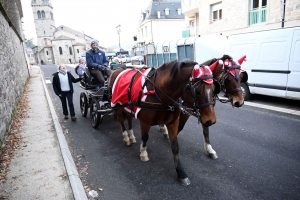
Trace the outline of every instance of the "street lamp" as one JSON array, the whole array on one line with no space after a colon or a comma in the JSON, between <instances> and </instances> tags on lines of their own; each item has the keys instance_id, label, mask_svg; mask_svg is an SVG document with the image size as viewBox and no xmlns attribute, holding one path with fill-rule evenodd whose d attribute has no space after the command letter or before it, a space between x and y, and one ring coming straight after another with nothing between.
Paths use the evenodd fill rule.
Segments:
<instances>
[{"instance_id":1,"label":"street lamp","mask_svg":"<svg viewBox=\"0 0 300 200\"><path fill-rule=\"evenodd\" d=\"M120 24L117 26L116 27L119 39L119 48L121 52L120 38L121 26L121 25Z\"/></svg>"}]
</instances>

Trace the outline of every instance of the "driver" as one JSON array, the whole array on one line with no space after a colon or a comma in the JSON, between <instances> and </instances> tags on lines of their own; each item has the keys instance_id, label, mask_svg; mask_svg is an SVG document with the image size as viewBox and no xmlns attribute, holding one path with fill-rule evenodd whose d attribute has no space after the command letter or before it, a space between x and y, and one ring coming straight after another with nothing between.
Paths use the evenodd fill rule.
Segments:
<instances>
[{"instance_id":1,"label":"driver","mask_svg":"<svg viewBox=\"0 0 300 200\"><path fill-rule=\"evenodd\" d=\"M109 62L106 58L106 57L105 53L98 48L98 42L97 40L93 40L91 43L91 48L90 50L86 52L86 60L87 66L90 71L91 75L92 75L98 79L101 84L101 86L104 86L105 79L104 78L104 73L109 77L112 71L107 67Z\"/></svg>"}]
</instances>

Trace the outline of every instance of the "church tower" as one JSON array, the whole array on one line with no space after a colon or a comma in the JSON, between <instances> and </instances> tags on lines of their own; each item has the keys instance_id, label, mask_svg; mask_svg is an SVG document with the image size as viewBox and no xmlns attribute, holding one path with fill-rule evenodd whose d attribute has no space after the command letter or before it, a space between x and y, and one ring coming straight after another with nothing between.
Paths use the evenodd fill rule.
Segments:
<instances>
[{"instance_id":1,"label":"church tower","mask_svg":"<svg viewBox=\"0 0 300 200\"><path fill-rule=\"evenodd\" d=\"M37 37L37 45L40 47L47 46L51 46L51 39L53 39L53 34L56 30L55 23L53 15L53 8L51 3L50 0L32 0L31 3L34 19Z\"/></svg>"}]
</instances>

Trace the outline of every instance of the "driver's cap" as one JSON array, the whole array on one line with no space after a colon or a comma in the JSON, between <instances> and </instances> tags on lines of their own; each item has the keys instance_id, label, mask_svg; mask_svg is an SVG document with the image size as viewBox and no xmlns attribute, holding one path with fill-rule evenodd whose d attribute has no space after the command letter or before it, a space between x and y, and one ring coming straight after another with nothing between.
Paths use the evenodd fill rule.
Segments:
<instances>
[{"instance_id":1,"label":"driver's cap","mask_svg":"<svg viewBox=\"0 0 300 200\"><path fill-rule=\"evenodd\" d=\"M91 47L93 44L97 44L98 46L98 40L92 40L91 43Z\"/></svg>"}]
</instances>

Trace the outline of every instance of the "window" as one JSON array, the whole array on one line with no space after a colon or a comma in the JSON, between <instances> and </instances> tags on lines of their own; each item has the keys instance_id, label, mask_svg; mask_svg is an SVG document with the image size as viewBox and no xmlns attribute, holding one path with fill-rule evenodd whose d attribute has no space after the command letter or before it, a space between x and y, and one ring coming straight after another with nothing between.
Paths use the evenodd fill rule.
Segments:
<instances>
[{"instance_id":1,"label":"window","mask_svg":"<svg viewBox=\"0 0 300 200\"><path fill-rule=\"evenodd\" d=\"M45 34L46 34L45 30L44 33Z\"/></svg>"},{"instance_id":2,"label":"window","mask_svg":"<svg viewBox=\"0 0 300 200\"><path fill-rule=\"evenodd\" d=\"M183 9L179 8L177 10L178 15L181 15L182 14L182 10Z\"/></svg>"},{"instance_id":3,"label":"window","mask_svg":"<svg viewBox=\"0 0 300 200\"><path fill-rule=\"evenodd\" d=\"M62 48L63 47L59 47L59 51L60 55L63 55Z\"/></svg>"},{"instance_id":4,"label":"window","mask_svg":"<svg viewBox=\"0 0 300 200\"><path fill-rule=\"evenodd\" d=\"M168 15L170 14L170 9L168 8L165 9L165 14Z\"/></svg>"},{"instance_id":5,"label":"window","mask_svg":"<svg viewBox=\"0 0 300 200\"><path fill-rule=\"evenodd\" d=\"M71 56L72 54L72 47L69 47L69 52Z\"/></svg>"},{"instance_id":6,"label":"window","mask_svg":"<svg viewBox=\"0 0 300 200\"><path fill-rule=\"evenodd\" d=\"M211 14L212 12L211 19L213 21L217 21L222 19L222 3L217 3L219 4L215 4L211 6Z\"/></svg>"},{"instance_id":7,"label":"window","mask_svg":"<svg viewBox=\"0 0 300 200\"><path fill-rule=\"evenodd\" d=\"M45 12L43 10L41 13L41 18L44 19L45 19Z\"/></svg>"},{"instance_id":8,"label":"window","mask_svg":"<svg viewBox=\"0 0 300 200\"><path fill-rule=\"evenodd\" d=\"M41 19L41 13L42 12L38 11L37 12L38 19Z\"/></svg>"},{"instance_id":9,"label":"window","mask_svg":"<svg viewBox=\"0 0 300 200\"><path fill-rule=\"evenodd\" d=\"M77 53L79 53L79 49L77 49Z\"/></svg>"},{"instance_id":10,"label":"window","mask_svg":"<svg viewBox=\"0 0 300 200\"><path fill-rule=\"evenodd\" d=\"M48 55L48 51L46 51L47 56Z\"/></svg>"},{"instance_id":11,"label":"window","mask_svg":"<svg viewBox=\"0 0 300 200\"><path fill-rule=\"evenodd\" d=\"M61 30L63 30L63 27L61 27Z\"/></svg>"},{"instance_id":12,"label":"window","mask_svg":"<svg viewBox=\"0 0 300 200\"><path fill-rule=\"evenodd\" d=\"M53 21L53 14L54 13L50 12L50 16Z\"/></svg>"},{"instance_id":13,"label":"window","mask_svg":"<svg viewBox=\"0 0 300 200\"><path fill-rule=\"evenodd\" d=\"M249 25L252 25L261 23L266 22L267 3L267 0L250 0L250 4L249 19Z\"/></svg>"},{"instance_id":14,"label":"window","mask_svg":"<svg viewBox=\"0 0 300 200\"><path fill-rule=\"evenodd\" d=\"M33 0L33 4L36 4L36 0Z\"/></svg>"}]
</instances>

